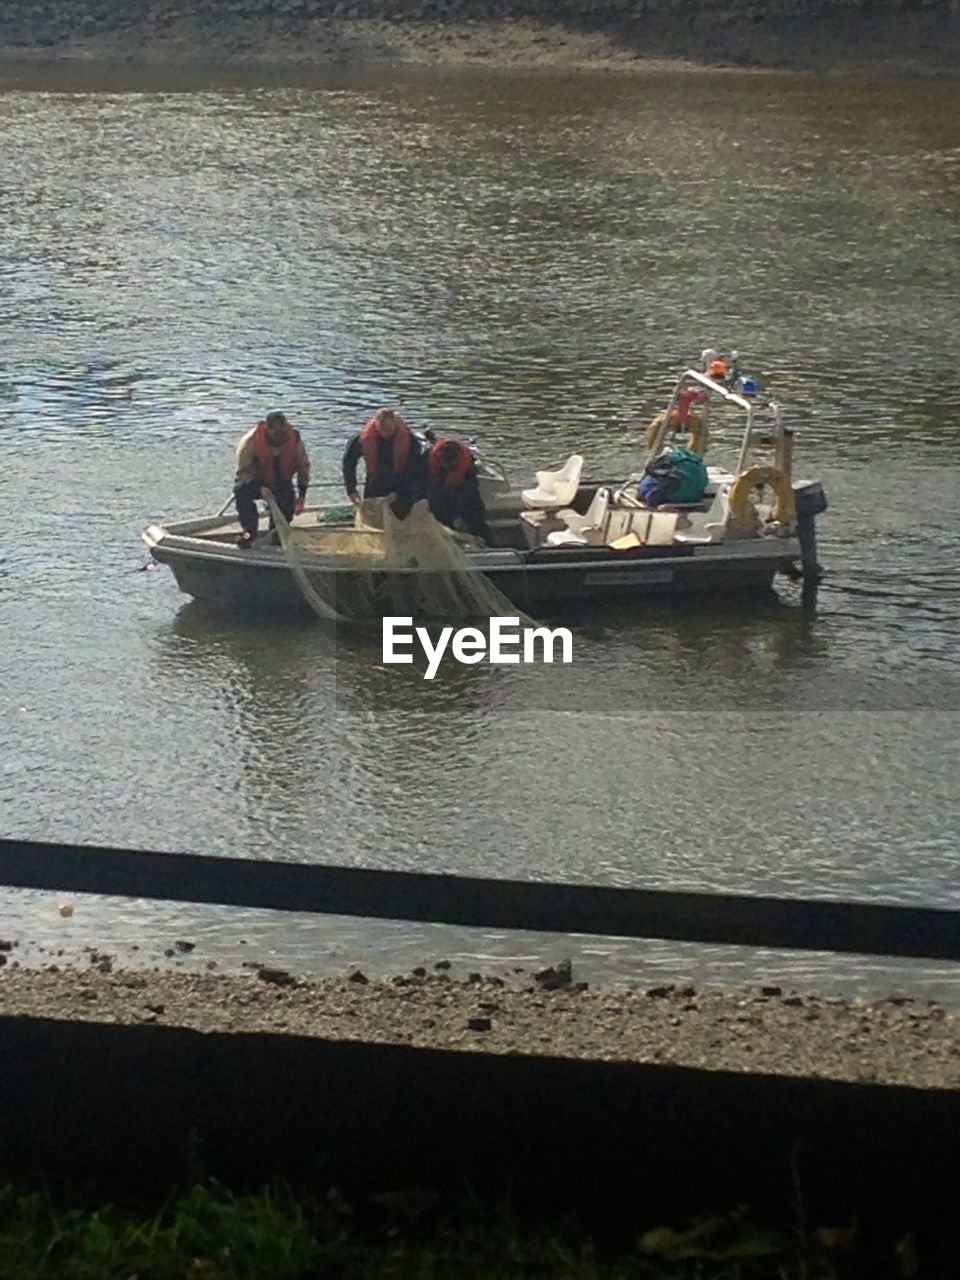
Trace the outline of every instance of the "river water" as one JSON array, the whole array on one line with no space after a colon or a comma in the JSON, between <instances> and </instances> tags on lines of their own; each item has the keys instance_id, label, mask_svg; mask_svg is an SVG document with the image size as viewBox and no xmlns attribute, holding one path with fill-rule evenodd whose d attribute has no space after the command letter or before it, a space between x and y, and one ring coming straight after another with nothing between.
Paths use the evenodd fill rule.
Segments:
<instances>
[{"instance_id":1,"label":"river water","mask_svg":"<svg viewBox=\"0 0 960 1280\"><path fill-rule=\"evenodd\" d=\"M960 295L960 88L929 83L885 84L764 75L377 73L289 83L68 78L40 91L7 75L0 93L4 464L0 584L0 835L473 874L959 907L960 529L957 300ZM574 618L574 664L525 668L446 665L432 684L411 668L381 666L378 636L332 635L309 623L240 620L185 600L167 570L147 574L139 533L150 521L218 509L229 492L235 441L265 410L280 406L303 428L317 477L334 478L344 442L378 403L395 403L414 424L467 429L518 478L579 448L594 475L636 470L643 427L680 369L708 345L740 349L743 366L780 399L798 434L798 471L823 479L832 508L820 522L821 558L830 571L811 615L788 585L773 602L608 609ZM0 936L20 938L23 964L94 946L149 964L179 937L198 943L189 964L272 959L309 971L393 972L448 956L462 969L543 963L568 953L590 981L679 977L722 984L777 979L805 988L960 998L953 968L838 957L542 936L77 898L71 921L58 916L56 895L6 892L0 898Z\"/></svg>"}]
</instances>

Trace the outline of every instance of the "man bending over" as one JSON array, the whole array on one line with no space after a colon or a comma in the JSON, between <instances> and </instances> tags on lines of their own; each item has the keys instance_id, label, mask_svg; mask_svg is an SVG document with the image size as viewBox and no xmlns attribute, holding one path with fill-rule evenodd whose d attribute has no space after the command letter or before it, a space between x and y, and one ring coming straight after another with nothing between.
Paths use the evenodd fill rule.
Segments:
<instances>
[{"instance_id":1,"label":"man bending over","mask_svg":"<svg viewBox=\"0 0 960 1280\"><path fill-rule=\"evenodd\" d=\"M253 547L258 531L258 511L255 500L272 495L287 521L304 510L310 475L309 459L300 435L282 412L271 412L241 438L236 451L236 478L234 494L239 520L243 531L237 544L242 548ZM296 493L294 489L294 477L297 483Z\"/></svg>"}]
</instances>

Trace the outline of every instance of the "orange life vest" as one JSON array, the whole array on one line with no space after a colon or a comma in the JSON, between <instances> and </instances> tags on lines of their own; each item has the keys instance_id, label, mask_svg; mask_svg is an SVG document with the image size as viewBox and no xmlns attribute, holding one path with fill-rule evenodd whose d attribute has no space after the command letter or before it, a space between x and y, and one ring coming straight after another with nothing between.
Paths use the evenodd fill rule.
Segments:
<instances>
[{"instance_id":1,"label":"orange life vest","mask_svg":"<svg viewBox=\"0 0 960 1280\"><path fill-rule=\"evenodd\" d=\"M374 477L378 468L379 456L379 439L374 418L370 419L360 431L360 444L368 481ZM391 441L393 473L399 475L405 468L411 445L412 434L406 423L401 418L396 418L396 427Z\"/></svg>"},{"instance_id":2,"label":"orange life vest","mask_svg":"<svg viewBox=\"0 0 960 1280\"><path fill-rule=\"evenodd\" d=\"M458 441L459 455L456 465L445 474L440 470L441 451L448 441L439 440L431 447L428 457L430 484L431 488L455 488L462 485L473 462L469 447Z\"/></svg>"},{"instance_id":3,"label":"orange life vest","mask_svg":"<svg viewBox=\"0 0 960 1280\"><path fill-rule=\"evenodd\" d=\"M300 439L299 433L291 425L282 444L276 450L267 437L265 420L261 420L257 425L254 436L254 452L259 464L261 481L265 487L272 488L277 481L274 464L275 458L279 461L280 479L290 482L297 468Z\"/></svg>"}]
</instances>

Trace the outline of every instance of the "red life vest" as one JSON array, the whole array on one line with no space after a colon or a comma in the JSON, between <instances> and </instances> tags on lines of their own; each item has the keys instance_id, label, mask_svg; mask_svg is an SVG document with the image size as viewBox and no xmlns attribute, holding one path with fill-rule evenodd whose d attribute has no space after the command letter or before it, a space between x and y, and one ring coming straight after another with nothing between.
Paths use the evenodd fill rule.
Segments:
<instances>
[{"instance_id":1,"label":"red life vest","mask_svg":"<svg viewBox=\"0 0 960 1280\"><path fill-rule=\"evenodd\" d=\"M706 394L702 389L695 387L688 387L679 393L675 412L677 425L685 425L688 419L692 405L706 399Z\"/></svg>"},{"instance_id":2,"label":"red life vest","mask_svg":"<svg viewBox=\"0 0 960 1280\"><path fill-rule=\"evenodd\" d=\"M439 440L431 447L428 457L430 484L431 488L455 488L462 485L473 462L469 448L461 442L457 442L459 453L458 459L454 467L444 475L440 468L440 460L441 450L448 441Z\"/></svg>"},{"instance_id":3,"label":"red life vest","mask_svg":"<svg viewBox=\"0 0 960 1280\"><path fill-rule=\"evenodd\" d=\"M290 482L297 468L299 451L300 435L291 425L283 442L275 452L275 448L267 438L265 420L261 420L257 425L254 436L254 452L259 463L261 482L266 488L272 488L276 482L274 463L275 457L279 460L280 479Z\"/></svg>"},{"instance_id":4,"label":"red life vest","mask_svg":"<svg viewBox=\"0 0 960 1280\"><path fill-rule=\"evenodd\" d=\"M379 439L374 418L370 419L360 431L360 446L366 469L367 480L373 479L377 471L379 459ZM406 423L401 418L395 418L396 424L394 434L390 442L392 446L392 463L394 474L399 475L405 468L411 445L412 434Z\"/></svg>"}]
</instances>

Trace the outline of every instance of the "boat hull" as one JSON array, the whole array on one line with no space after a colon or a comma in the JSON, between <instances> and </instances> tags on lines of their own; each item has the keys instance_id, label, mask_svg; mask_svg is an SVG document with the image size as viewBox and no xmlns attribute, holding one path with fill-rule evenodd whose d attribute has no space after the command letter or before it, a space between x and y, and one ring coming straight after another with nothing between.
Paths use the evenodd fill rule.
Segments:
<instances>
[{"instance_id":1,"label":"boat hull","mask_svg":"<svg viewBox=\"0 0 960 1280\"><path fill-rule=\"evenodd\" d=\"M701 593L712 595L771 588L776 573L792 565L799 553L799 545L793 539L734 543L725 546L649 547L615 555L606 548L572 551L541 551L528 556L508 552L496 554L483 568L484 575L516 606L530 613L593 601L622 601L660 595ZM143 536L155 560L171 568L181 591L196 599L265 612L311 612L279 549L252 551L190 546L191 539L172 537L155 526ZM426 574L422 571L397 570L358 574L348 568L326 569L318 567L309 574L322 596L340 613L351 616L358 601L369 602L372 587L378 616L416 616Z\"/></svg>"}]
</instances>

